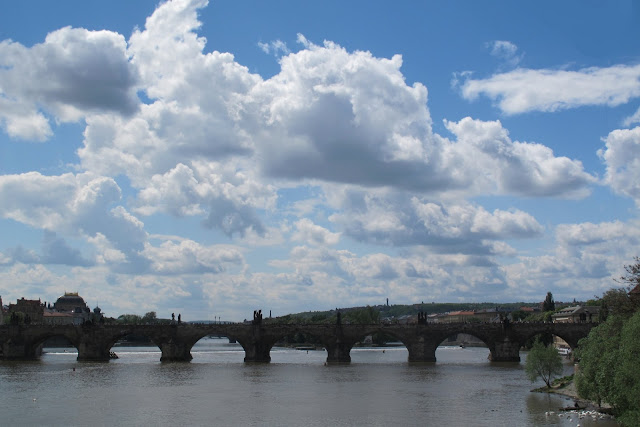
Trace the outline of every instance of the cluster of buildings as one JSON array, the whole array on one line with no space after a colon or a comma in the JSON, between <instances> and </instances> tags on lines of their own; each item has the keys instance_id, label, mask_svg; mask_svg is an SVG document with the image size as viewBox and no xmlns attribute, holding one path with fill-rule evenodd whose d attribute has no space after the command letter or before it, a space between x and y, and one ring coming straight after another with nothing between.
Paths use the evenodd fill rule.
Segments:
<instances>
[{"instance_id":1,"label":"cluster of buildings","mask_svg":"<svg viewBox=\"0 0 640 427\"><path fill-rule=\"evenodd\" d=\"M103 318L100 307L95 307L92 311L88 306L82 297L76 292L65 292L63 296L59 297L54 304L43 302L40 299L36 300L28 300L24 298L18 299L15 304L10 304L4 307L0 296L0 324L39 324L62 325L70 324L79 325L89 321L94 322L100 322Z\"/></svg>"},{"instance_id":2,"label":"cluster of buildings","mask_svg":"<svg viewBox=\"0 0 640 427\"><path fill-rule=\"evenodd\" d=\"M512 318L511 311L500 307L480 310L459 311L431 314L427 316L427 323L445 323L494 322L499 323L507 319L511 321L517 320ZM577 304L564 307L558 310L551 316L552 322L557 323L585 323L598 322L600 306L590 306ZM541 312L540 307L521 307L516 311L520 311L529 314ZM406 323L415 323L415 316L410 316Z\"/></svg>"},{"instance_id":3,"label":"cluster of buildings","mask_svg":"<svg viewBox=\"0 0 640 427\"><path fill-rule=\"evenodd\" d=\"M443 313L432 314L427 316L427 323L447 323L470 322L494 322L499 323L510 316L510 311L499 307L495 308L469 311L458 311ZM529 312L540 311L537 308L521 307L519 310Z\"/></svg>"}]
</instances>

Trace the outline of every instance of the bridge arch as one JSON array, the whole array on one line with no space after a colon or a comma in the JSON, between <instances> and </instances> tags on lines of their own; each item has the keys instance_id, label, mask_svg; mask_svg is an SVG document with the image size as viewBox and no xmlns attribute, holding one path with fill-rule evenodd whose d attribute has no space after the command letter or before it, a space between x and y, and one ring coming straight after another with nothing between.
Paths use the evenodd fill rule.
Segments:
<instances>
[{"instance_id":1,"label":"bridge arch","mask_svg":"<svg viewBox=\"0 0 640 427\"><path fill-rule=\"evenodd\" d=\"M591 323L575 324L557 323L538 323L533 327L524 330L520 333L522 345L543 334L547 334L561 338L569 347L573 353L578 346L579 340L587 336L591 328L597 324Z\"/></svg>"},{"instance_id":2,"label":"bridge arch","mask_svg":"<svg viewBox=\"0 0 640 427\"><path fill-rule=\"evenodd\" d=\"M26 341L24 347L24 352L27 359L37 359L42 352L42 350L46 341L52 338L60 337L64 339L79 352L80 342L75 334L71 334L64 330L53 329L49 330L43 331L33 336L31 339Z\"/></svg>"},{"instance_id":3,"label":"bridge arch","mask_svg":"<svg viewBox=\"0 0 640 427\"><path fill-rule=\"evenodd\" d=\"M132 347L147 346L149 342L159 350L161 349L156 334L149 330L143 326L132 325L129 327L122 328L109 336L109 338L104 341L104 347L99 350L99 354L104 356L106 353L111 359L117 350L118 352L120 356L125 355L127 351L118 351L127 343ZM118 346L119 342L122 346L122 347Z\"/></svg>"}]
</instances>

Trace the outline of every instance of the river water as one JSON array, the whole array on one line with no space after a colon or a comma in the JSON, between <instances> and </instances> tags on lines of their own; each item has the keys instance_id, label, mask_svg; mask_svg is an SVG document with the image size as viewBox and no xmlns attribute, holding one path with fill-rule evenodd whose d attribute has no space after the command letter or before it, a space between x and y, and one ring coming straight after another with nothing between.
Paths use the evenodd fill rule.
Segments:
<instances>
[{"instance_id":1,"label":"river water","mask_svg":"<svg viewBox=\"0 0 640 427\"><path fill-rule=\"evenodd\" d=\"M561 396L529 392L543 383L530 383L524 374L524 364L492 364L487 360L488 350L484 348L438 347L436 364L409 364L405 347L379 348L355 348L351 351L352 364L325 366L326 352L273 348L271 364L245 364L243 348L224 339L204 338L191 350L194 358L190 363L160 363L160 350L154 347L113 347L120 359L104 363L77 363L75 349L48 349L38 362L0 362L0 425L111 426L254 426L442 426L578 426L614 426L614 421L578 419L576 415L559 417L557 408L572 405L572 401ZM573 368L567 363L567 373Z\"/></svg>"}]
</instances>

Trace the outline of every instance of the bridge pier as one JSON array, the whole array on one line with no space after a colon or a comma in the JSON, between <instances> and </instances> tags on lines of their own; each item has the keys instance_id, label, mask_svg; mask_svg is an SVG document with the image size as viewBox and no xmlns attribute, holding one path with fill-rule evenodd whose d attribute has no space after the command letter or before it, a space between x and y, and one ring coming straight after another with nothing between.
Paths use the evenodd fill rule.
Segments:
<instances>
[{"instance_id":1,"label":"bridge pier","mask_svg":"<svg viewBox=\"0 0 640 427\"><path fill-rule=\"evenodd\" d=\"M251 333L246 335L245 337L236 337L237 341L241 344L245 352L244 362L251 363L267 363L271 362L270 351L274 343L266 337L263 328L260 323L254 323L251 327Z\"/></svg>"},{"instance_id":2,"label":"bridge pier","mask_svg":"<svg viewBox=\"0 0 640 427\"><path fill-rule=\"evenodd\" d=\"M406 346L409 353L408 360L410 362L436 362L436 358L435 353L438 346L440 342L434 342L427 340L423 337L421 337L415 342L410 343Z\"/></svg>"},{"instance_id":3,"label":"bridge pier","mask_svg":"<svg viewBox=\"0 0 640 427\"><path fill-rule=\"evenodd\" d=\"M519 353L520 349L520 343L514 341L510 341L509 338L505 338L503 342L495 342L493 348L490 347L490 355L489 357L492 362L520 362L520 357Z\"/></svg>"},{"instance_id":4,"label":"bridge pier","mask_svg":"<svg viewBox=\"0 0 640 427\"><path fill-rule=\"evenodd\" d=\"M329 363L350 363L351 361L350 351L353 346L353 343L348 343L339 340L335 342L327 344L325 342L325 347L328 352L326 362Z\"/></svg>"},{"instance_id":5,"label":"bridge pier","mask_svg":"<svg viewBox=\"0 0 640 427\"><path fill-rule=\"evenodd\" d=\"M42 346L34 347L22 341L10 339L0 345L0 359L9 360L37 360L41 354Z\"/></svg>"},{"instance_id":6,"label":"bridge pier","mask_svg":"<svg viewBox=\"0 0 640 427\"><path fill-rule=\"evenodd\" d=\"M78 354L77 361L107 362L110 360L110 346L106 345L102 342L94 341L83 341L77 346Z\"/></svg>"},{"instance_id":7,"label":"bridge pier","mask_svg":"<svg viewBox=\"0 0 640 427\"><path fill-rule=\"evenodd\" d=\"M184 342L172 338L167 341L160 343L159 347L162 353L160 361L163 362L187 362L192 360L193 358L190 351L192 346L191 346Z\"/></svg>"},{"instance_id":8,"label":"bridge pier","mask_svg":"<svg viewBox=\"0 0 640 427\"><path fill-rule=\"evenodd\" d=\"M268 346L265 342L259 341L255 341L248 344L242 345L245 351L245 355L244 362L257 363L268 363L271 361L270 352L271 346Z\"/></svg>"}]
</instances>

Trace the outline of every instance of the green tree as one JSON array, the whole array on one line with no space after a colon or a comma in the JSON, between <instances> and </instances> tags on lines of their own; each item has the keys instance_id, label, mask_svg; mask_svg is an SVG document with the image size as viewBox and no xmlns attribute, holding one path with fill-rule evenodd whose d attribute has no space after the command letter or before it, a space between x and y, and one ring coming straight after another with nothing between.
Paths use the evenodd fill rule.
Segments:
<instances>
[{"instance_id":1,"label":"green tree","mask_svg":"<svg viewBox=\"0 0 640 427\"><path fill-rule=\"evenodd\" d=\"M515 310L511 312L511 316L512 320L517 322L518 321L526 319L529 315L530 314L526 312L521 310Z\"/></svg>"},{"instance_id":2,"label":"green tree","mask_svg":"<svg viewBox=\"0 0 640 427\"><path fill-rule=\"evenodd\" d=\"M542 342L536 341L527 356L525 366L525 371L529 379L533 382L540 378L544 381L549 389L551 386L551 382L554 376L560 376L563 372L563 366L561 357L556 349L551 346L546 347Z\"/></svg>"},{"instance_id":3,"label":"green tree","mask_svg":"<svg viewBox=\"0 0 640 427\"><path fill-rule=\"evenodd\" d=\"M579 366L575 379L578 393L581 397L596 401L599 404L606 402L612 406L619 422L624 425L635 426L640 425L640 372L637 368L640 364L640 312L637 312L629 318L619 314L609 316L607 321L592 329L588 337L580 341L577 355L580 361Z\"/></svg>"},{"instance_id":4,"label":"green tree","mask_svg":"<svg viewBox=\"0 0 640 427\"><path fill-rule=\"evenodd\" d=\"M548 291L545 299L543 303L543 309L542 307L543 312L555 311L555 304L552 293Z\"/></svg>"},{"instance_id":5,"label":"green tree","mask_svg":"<svg viewBox=\"0 0 640 427\"><path fill-rule=\"evenodd\" d=\"M372 324L379 323L380 315L379 310L369 306L364 307L366 308L359 308L354 310L350 310L346 312L343 316L343 321L354 324Z\"/></svg>"},{"instance_id":6,"label":"green tree","mask_svg":"<svg viewBox=\"0 0 640 427\"><path fill-rule=\"evenodd\" d=\"M606 291L600 299L600 303L601 307L599 315L601 321L606 321L609 315L613 314L627 318L633 314L636 308L632 300L629 296L630 288L613 288Z\"/></svg>"},{"instance_id":7,"label":"green tree","mask_svg":"<svg viewBox=\"0 0 640 427\"><path fill-rule=\"evenodd\" d=\"M617 350L620 344L620 334L623 323L623 318L619 316L610 316L607 320L591 330L587 338L580 340L576 355L579 361L579 368L575 377L576 386L579 396L594 401L600 406L603 401L610 403L612 394L616 368L618 364L619 355Z\"/></svg>"},{"instance_id":8,"label":"green tree","mask_svg":"<svg viewBox=\"0 0 640 427\"><path fill-rule=\"evenodd\" d=\"M630 319L625 322L620 335L620 344L617 350L618 355L613 387L612 393L609 402L619 412L619 421L626 425L631 425L636 426L640 425L640 371L638 367L640 363L640 322L640 312L636 312Z\"/></svg>"},{"instance_id":9,"label":"green tree","mask_svg":"<svg viewBox=\"0 0 640 427\"><path fill-rule=\"evenodd\" d=\"M152 324L157 323L157 316L155 311L150 311L152 312L148 312L142 317L141 322L144 323Z\"/></svg>"},{"instance_id":10,"label":"green tree","mask_svg":"<svg viewBox=\"0 0 640 427\"><path fill-rule=\"evenodd\" d=\"M141 318L139 315L131 314L122 314L124 315L120 315L117 319L118 323L131 324L140 324L141 322Z\"/></svg>"}]
</instances>

